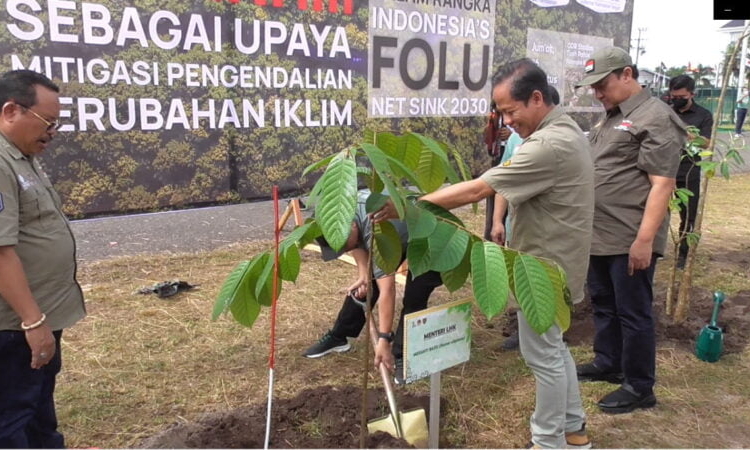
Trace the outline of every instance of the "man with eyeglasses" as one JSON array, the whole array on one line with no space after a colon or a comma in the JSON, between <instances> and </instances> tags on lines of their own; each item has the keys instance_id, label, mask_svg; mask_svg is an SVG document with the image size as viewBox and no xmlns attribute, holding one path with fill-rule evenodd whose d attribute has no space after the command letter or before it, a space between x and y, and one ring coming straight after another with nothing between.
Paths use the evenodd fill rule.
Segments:
<instances>
[{"instance_id":1,"label":"man with eyeglasses","mask_svg":"<svg viewBox=\"0 0 750 450\"><path fill-rule=\"evenodd\" d=\"M686 130L680 119L665 103L654 97L638 83L638 71L627 52L617 47L608 47L595 52L585 65L583 78L577 86L592 86L596 98L604 105L605 115L590 133L594 169L595 203L591 252L587 283L593 306L596 332L593 347L595 355L593 362L577 366L579 381L606 381L622 385L618 389L603 397L597 404L605 413L627 413L639 408L650 408L656 404L653 388L655 381L655 325L652 312L654 271L657 258L665 253L669 220L668 205L673 192L680 159L680 151L686 141Z\"/></svg>"},{"instance_id":2,"label":"man with eyeglasses","mask_svg":"<svg viewBox=\"0 0 750 450\"><path fill-rule=\"evenodd\" d=\"M58 119L60 113L59 88L45 76L29 70L16 70L0 75L0 214L0 374L0 448L64 448L64 438L57 428L54 400L55 378L61 367L60 342L63 329L70 327L86 315L82 292L76 278L75 243L68 221L62 212L60 200L36 157L50 145L60 126Z\"/></svg>"}]
</instances>

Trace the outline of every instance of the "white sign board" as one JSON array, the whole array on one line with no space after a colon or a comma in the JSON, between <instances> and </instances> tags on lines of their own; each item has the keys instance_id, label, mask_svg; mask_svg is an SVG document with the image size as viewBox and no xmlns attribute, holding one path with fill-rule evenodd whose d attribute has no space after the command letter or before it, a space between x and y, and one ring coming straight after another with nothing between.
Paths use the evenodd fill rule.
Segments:
<instances>
[{"instance_id":1,"label":"white sign board","mask_svg":"<svg viewBox=\"0 0 750 450\"><path fill-rule=\"evenodd\" d=\"M404 361L405 381L409 383L459 364L469 361L471 338L471 299L466 299L438 306L410 314L405 316Z\"/></svg>"}]
</instances>

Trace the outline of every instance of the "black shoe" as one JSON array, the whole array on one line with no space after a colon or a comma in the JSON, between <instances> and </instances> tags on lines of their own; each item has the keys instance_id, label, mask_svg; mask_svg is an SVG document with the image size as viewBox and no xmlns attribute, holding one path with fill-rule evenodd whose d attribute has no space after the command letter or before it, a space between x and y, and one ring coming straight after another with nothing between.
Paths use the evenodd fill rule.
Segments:
<instances>
[{"instance_id":1,"label":"black shoe","mask_svg":"<svg viewBox=\"0 0 750 450\"><path fill-rule=\"evenodd\" d=\"M676 264L676 268L680 270L682 270L685 268L686 260L686 256L680 255L677 260Z\"/></svg>"},{"instance_id":2,"label":"black shoe","mask_svg":"<svg viewBox=\"0 0 750 450\"><path fill-rule=\"evenodd\" d=\"M638 393L630 385L624 384L619 388L603 397L598 403L600 410L609 414L615 414L628 413L640 408L650 408L655 406L657 402L655 395L651 392L647 393Z\"/></svg>"},{"instance_id":3,"label":"black shoe","mask_svg":"<svg viewBox=\"0 0 750 450\"><path fill-rule=\"evenodd\" d=\"M623 383L624 377L622 372L614 372L602 370L593 363L577 365L576 369L579 381L585 382L594 381L603 381L615 384Z\"/></svg>"},{"instance_id":4,"label":"black shoe","mask_svg":"<svg viewBox=\"0 0 750 450\"><path fill-rule=\"evenodd\" d=\"M506 338L501 344L501 349L506 351L510 351L515 350L519 348L519 336L518 331L516 331Z\"/></svg>"},{"instance_id":5,"label":"black shoe","mask_svg":"<svg viewBox=\"0 0 750 450\"><path fill-rule=\"evenodd\" d=\"M324 356L332 352L345 352L350 350L351 346L349 343L347 338L342 338L334 336L330 330L325 335L321 337L319 341L308 348L302 355L309 358L316 358Z\"/></svg>"},{"instance_id":6,"label":"black shoe","mask_svg":"<svg viewBox=\"0 0 750 450\"><path fill-rule=\"evenodd\" d=\"M395 360L395 363L394 384L400 386L405 384L404 370L403 359L399 358Z\"/></svg>"}]
</instances>

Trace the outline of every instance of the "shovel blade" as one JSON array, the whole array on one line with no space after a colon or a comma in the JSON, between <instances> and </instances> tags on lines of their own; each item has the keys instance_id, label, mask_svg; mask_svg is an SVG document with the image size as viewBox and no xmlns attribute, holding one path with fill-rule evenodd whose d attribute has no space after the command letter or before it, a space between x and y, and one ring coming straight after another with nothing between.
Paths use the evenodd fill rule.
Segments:
<instances>
[{"instance_id":1,"label":"shovel blade","mask_svg":"<svg viewBox=\"0 0 750 450\"><path fill-rule=\"evenodd\" d=\"M425 410L421 408L399 413L400 420L403 436L398 436L397 430L391 415L388 415L381 418L372 420L368 424L368 432L371 434L381 430L398 438L402 438L410 444L417 448L427 448L428 442L428 428Z\"/></svg>"}]
</instances>

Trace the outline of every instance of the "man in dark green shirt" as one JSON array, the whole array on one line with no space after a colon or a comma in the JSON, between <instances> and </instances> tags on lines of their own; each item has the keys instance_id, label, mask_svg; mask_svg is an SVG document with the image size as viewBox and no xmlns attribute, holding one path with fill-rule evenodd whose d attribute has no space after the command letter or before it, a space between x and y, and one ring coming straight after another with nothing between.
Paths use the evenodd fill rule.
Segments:
<instances>
[{"instance_id":1,"label":"man in dark green shirt","mask_svg":"<svg viewBox=\"0 0 750 450\"><path fill-rule=\"evenodd\" d=\"M594 166L595 204L591 253L587 283L593 305L596 331L594 343L594 362L577 366L579 380L622 382L621 387L600 400L598 406L606 413L626 413L638 408L652 407L657 403L652 389L655 382L655 332L652 311L654 269L657 257L664 254L668 230L668 204L673 193L680 155L686 136L685 127L673 111L663 102L651 96L638 82L638 72L627 52L617 47L608 47L594 53L585 66L585 76L578 86L590 86L607 113L590 133Z\"/></svg>"}]
</instances>

